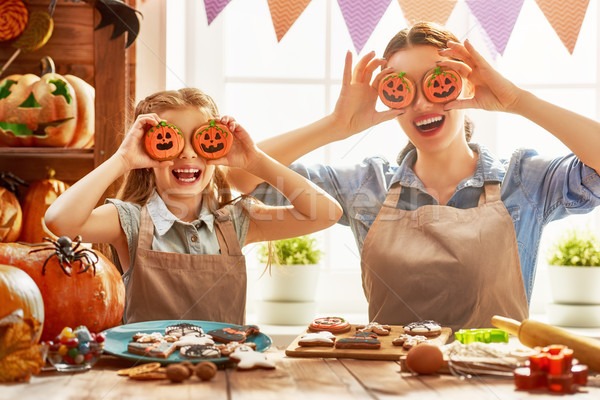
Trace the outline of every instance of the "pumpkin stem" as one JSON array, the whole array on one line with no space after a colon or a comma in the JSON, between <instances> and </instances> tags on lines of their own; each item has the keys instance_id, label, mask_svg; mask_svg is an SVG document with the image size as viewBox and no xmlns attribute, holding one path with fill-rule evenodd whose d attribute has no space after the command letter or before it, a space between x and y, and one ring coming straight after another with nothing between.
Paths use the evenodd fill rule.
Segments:
<instances>
[{"instance_id":1,"label":"pumpkin stem","mask_svg":"<svg viewBox=\"0 0 600 400\"><path fill-rule=\"evenodd\" d=\"M44 56L40 61L40 65L41 75L43 75L49 73L56 73L55 64L52 58L48 56Z\"/></svg>"},{"instance_id":2,"label":"pumpkin stem","mask_svg":"<svg viewBox=\"0 0 600 400\"><path fill-rule=\"evenodd\" d=\"M56 171L51 167L46 166L47 174L48 179L53 179L55 177L56 173Z\"/></svg>"}]
</instances>

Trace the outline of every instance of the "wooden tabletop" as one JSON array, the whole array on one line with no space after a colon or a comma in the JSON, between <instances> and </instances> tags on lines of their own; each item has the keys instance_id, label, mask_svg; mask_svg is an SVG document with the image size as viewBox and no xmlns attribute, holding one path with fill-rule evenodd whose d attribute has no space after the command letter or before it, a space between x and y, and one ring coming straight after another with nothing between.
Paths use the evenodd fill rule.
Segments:
<instances>
[{"instance_id":1,"label":"wooden tabletop","mask_svg":"<svg viewBox=\"0 0 600 400\"><path fill-rule=\"evenodd\" d=\"M266 352L268 358L276 363L276 370L238 371L234 369L220 369L213 380L205 382L195 378L182 383L171 383L167 380L155 381L136 381L117 375L116 370L133 366L132 362L106 355L89 371L81 373L62 373L54 371L44 371L26 383L0 384L0 399L14 400L39 399L141 399L145 400L158 399L257 399L261 400L302 399L387 399L401 397L407 399L465 399L492 400L517 399L556 400L557 396L549 392L524 392L515 390L512 378L480 377L464 379L448 374L417 376L400 370L399 362L324 358L294 358L286 356L283 350L271 349ZM600 375L589 376L588 385L579 389L572 399L600 399Z\"/></svg>"}]
</instances>

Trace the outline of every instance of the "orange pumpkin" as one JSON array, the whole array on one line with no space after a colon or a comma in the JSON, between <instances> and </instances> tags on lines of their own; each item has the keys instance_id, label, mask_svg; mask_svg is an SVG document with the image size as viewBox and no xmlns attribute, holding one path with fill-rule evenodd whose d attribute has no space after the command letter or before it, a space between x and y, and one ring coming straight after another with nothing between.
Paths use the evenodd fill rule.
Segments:
<instances>
[{"instance_id":1,"label":"orange pumpkin","mask_svg":"<svg viewBox=\"0 0 600 400\"><path fill-rule=\"evenodd\" d=\"M406 107L412 102L415 96L415 86L411 79L407 77L405 72L400 72L398 73L393 73L388 75L381 80L378 91L379 91L379 96L382 102L389 107L398 109Z\"/></svg>"},{"instance_id":2,"label":"orange pumpkin","mask_svg":"<svg viewBox=\"0 0 600 400\"><path fill-rule=\"evenodd\" d=\"M0 187L0 242L14 242L18 238L22 228L22 209L16 196L10 191L4 187Z\"/></svg>"},{"instance_id":3,"label":"orange pumpkin","mask_svg":"<svg viewBox=\"0 0 600 400\"><path fill-rule=\"evenodd\" d=\"M425 75L423 83L423 90L425 95L430 102L437 103L445 103L456 99L460 94L462 90L462 80L460 76L456 71L446 68L436 67Z\"/></svg>"},{"instance_id":4,"label":"orange pumpkin","mask_svg":"<svg viewBox=\"0 0 600 400\"><path fill-rule=\"evenodd\" d=\"M233 136L227 126L217 122L214 120L210 120L209 123L199 128L194 134L192 143L195 151L202 157L210 159L216 159L225 156L229 151L233 142Z\"/></svg>"},{"instance_id":5,"label":"orange pumpkin","mask_svg":"<svg viewBox=\"0 0 600 400\"><path fill-rule=\"evenodd\" d=\"M98 332L117 325L121 322L125 301L125 288L120 274L112 263L99 252L95 252L99 259L94 268L90 267L87 271L80 273L85 264L75 261L70 265L73 272L69 277L62 270L57 257L52 255L55 250L51 249L35 252L30 252L42 247L18 243L0 243L0 264L12 265L23 270L35 281L43 297L45 316L42 340L53 340L65 326L75 327L81 325L87 326L91 332ZM44 274L42 274L43 264L48 259ZM53 248L52 244L48 243L46 247Z\"/></svg>"},{"instance_id":6,"label":"orange pumpkin","mask_svg":"<svg viewBox=\"0 0 600 400\"><path fill-rule=\"evenodd\" d=\"M185 143L183 135L179 129L174 125L169 124L165 121L161 121L159 124L149 129L146 133L144 142L147 153L154 159L161 161L171 160L179 156L179 155L183 150Z\"/></svg>"},{"instance_id":7,"label":"orange pumpkin","mask_svg":"<svg viewBox=\"0 0 600 400\"><path fill-rule=\"evenodd\" d=\"M26 273L20 269L12 266L0 264L0 319L14 312L15 310L22 309L25 319L32 318L36 319L42 325L36 335L35 344L39 341L42 331L42 327L44 322L44 308L43 299L39 289L31 277Z\"/></svg>"},{"instance_id":8,"label":"orange pumpkin","mask_svg":"<svg viewBox=\"0 0 600 400\"><path fill-rule=\"evenodd\" d=\"M38 243L43 241L44 237L57 238L53 233L49 231L44 222L44 217L47 210L54 200L65 191L68 189L69 185L59 180L53 178L55 171L50 168L48 179L34 181L30 183L23 202L23 223L21 233L17 240L29 243Z\"/></svg>"},{"instance_id":9,"label":"orange pumpkin","mask_svg":"<svg viewBox=\"0 0 600 400\"><path fill-rule=\"evenodd\" d=\"M57 147L89 147L93 146L94 126L94 88L81 79L71 75L64 76L51 72L39 77L33 74L19 75L11 75L0 81L0 146L34 146Z\"/></svg>"}]
</instances>

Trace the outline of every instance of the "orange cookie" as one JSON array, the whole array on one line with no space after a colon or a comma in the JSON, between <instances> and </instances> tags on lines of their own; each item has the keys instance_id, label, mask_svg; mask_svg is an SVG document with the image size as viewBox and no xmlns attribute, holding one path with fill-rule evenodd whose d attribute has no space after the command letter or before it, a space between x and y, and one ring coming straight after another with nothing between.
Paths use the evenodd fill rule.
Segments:
<instances>
[{"instance_id":1,"label":"orange cookie","mask_svg":"<svg viewBox=\"0 0 600 400\"><path fill-rule=\"evenodd\" d=\"M426 74L422 84L423 92L429 101L435 103L445 103L456 99L460 94L462 90L462 80L460 75L455 71L451 69L440 67L436 67Z\"/></svg>"},{"instance_id":2,"label":"orange cookie","mask_svg":"<svg viewBox=\"0 0 600 400\"><path fill-rule=\"evenodd\" d=\"M201 156L208 159L216 159L225 156L229 151L233 142L233 136L226 125L219 123L214 120L210 120L208 124L201 127L195 132L192 138L192 143L195 151Z\"/></svg>"},{"instance_id":3,"label":"orange cookie","mask_svg":"<svg viewBox=\"0 0 600 400\"><path fill-rule=\"evenodd\" d=\"M309 331L315 332L322 331L328 331L334 334L348 332L351 328L350 324L344 319L340 317L321 317L313 320L309 326Z\"/></svg>"},{"instance_id":4,"label":"orange cookie","mask_svg":"<svg viewBox=\"0 0 600 400\"><path fill-rule=\"evenodd\" d=\"M413 100L415 96L415 84L406 76L405 72L395 73L397 72L385 76L380 82L378 92L381 100L387 107L398 109L408 106Z\"/></svg>"}]
</instances>

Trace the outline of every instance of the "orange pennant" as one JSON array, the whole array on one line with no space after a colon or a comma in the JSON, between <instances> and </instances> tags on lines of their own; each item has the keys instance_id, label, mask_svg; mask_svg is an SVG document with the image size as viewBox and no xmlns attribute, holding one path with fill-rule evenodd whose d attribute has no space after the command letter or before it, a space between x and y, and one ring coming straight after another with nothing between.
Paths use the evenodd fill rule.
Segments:
<instances>
[{"instance_id":1,"label":"orange pennant","mask_svg":"<svg viewBox=\"0 0 600 400\"><path fill-rule=\"evenodd\" d=\"M430 0L426 1L418 0L398 0L404 16L409 23L411 25L419 21L423 21L434 22L443 25L445 25L458 0Z\"/></svg>"},{"instance_id":2,"label":"orange pennant","mask_svg":"<svg viewBox=\"0 0 600 400\"><path fill-rule=\"evenodd\" d=\"M312 0L268 0L270 11L278 42L279 42L302 13L310 2Z\"/></svg>"},{"instance_id":3,"label":"orange pennant","mask_svg":"<svg viewBox=\"0 0 600 400\"><path fill-rule=\"evenodd\" d=\"M583 20L589 4L589 0L536 0L536 2L550 24L558 35L560 39L571 55L572 54L580 31Z\"/></svg>"}]
</instances>

